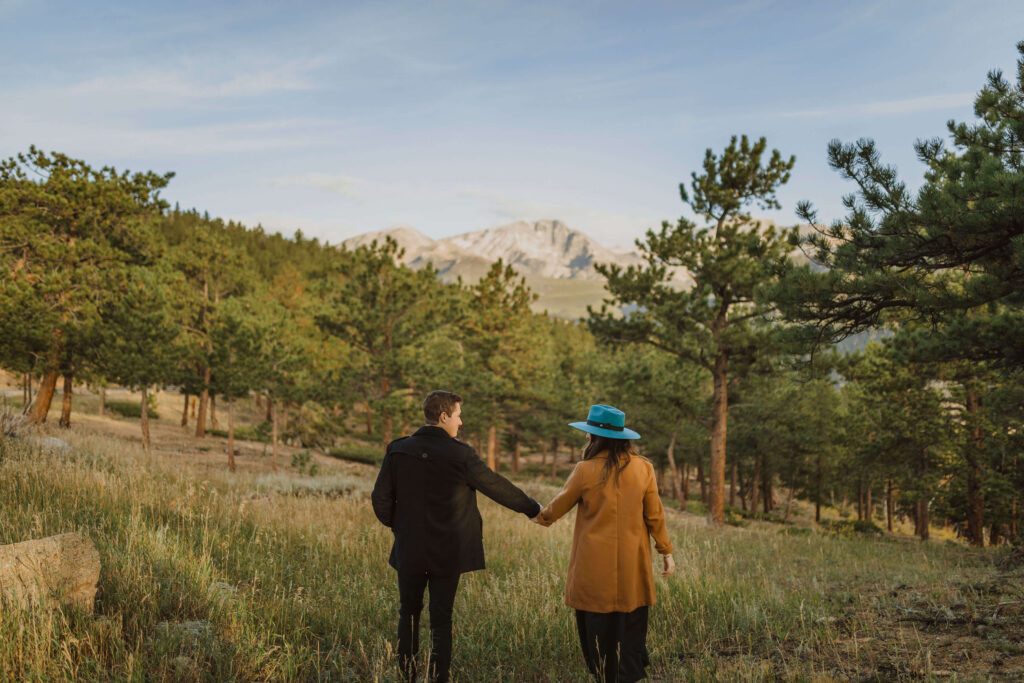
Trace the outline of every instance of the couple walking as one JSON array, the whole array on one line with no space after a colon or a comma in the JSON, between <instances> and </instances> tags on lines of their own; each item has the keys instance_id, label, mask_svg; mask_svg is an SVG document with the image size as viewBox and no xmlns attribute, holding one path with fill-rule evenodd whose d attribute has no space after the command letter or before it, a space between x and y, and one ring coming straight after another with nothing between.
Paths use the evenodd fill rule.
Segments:
<instances>
[{"instance_id":1,"label":"couple walking","mask_svg":"<svg viewBox=\"0 0 1024 683\"><path fill-rule=\"evenodd\" d=\"M652 465L635 453L630 443L640 435L625 427L624 413L610 406L592 405L587 420L569 425L589 434L585 453L558 494L545 508L503 477L489 469L470 446L456 438L461 424L461 397L453 392L433 391L422 404L427 424L410 436L390 443L372 494L372 503L377 518L394 532L394 542L389 561L398 573L399 603L398 647L399 663L407 680L414 680L424 592L429 585L431 637L429 681L448 681L452 649L452 611L460 574L484 568L481 519L476 504L476 491L546 527L578 505L564 601L574 611L586 667L597 679L627 683L644 679L648 662L646 644L648 609L655 597L649 535L663 557L663 576L674 572L674 563Z\"/></svg>"}]
</instances>

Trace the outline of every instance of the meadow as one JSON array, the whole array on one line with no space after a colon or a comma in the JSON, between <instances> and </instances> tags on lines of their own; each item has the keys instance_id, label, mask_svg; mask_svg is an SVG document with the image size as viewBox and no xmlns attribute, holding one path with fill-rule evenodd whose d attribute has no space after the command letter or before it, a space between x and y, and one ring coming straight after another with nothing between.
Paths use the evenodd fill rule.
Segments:
<instances>
[{"instance_id":1,"label":"meadow","mask_svg":"<svg viewBox=\"0 0 1024 683\"><path fill-rule=\"evenodd\" d=\"M391 535L374 519L368 499L377 468L315 454L316 477L289 465L272 474L261 444L242 443L238 474L227 472L222 438L186 439L179 427L158 420L154 455L145 456L134 433L138 421L80 418L72 429L50 432L71 444L69 451L50 451L24 440L0 439L0 544L77 530L89 534L99 549L103 566L94 616L70 609L0 612L0 680L184 680L397 681L393 640L397 609L396 577L386 563ZM679 571L669 579L658 578L658 604L652 609L649 639L652 681L765 680L1015 680L1024 675L1024 570L1010 549L973 549L945 539L926 543L897 537L836 536L805 525L752 523L742 527L708 528L701 517L672 509L667 516ZM488 570L464 576L456 604L453 677L457 681L585 681L573 617L561 601L572 528L572 516L545 530L481 497ZM545 502L557 491L558 481L531 473L517 481L533 497Z\"/></svg>"}]
</instances>

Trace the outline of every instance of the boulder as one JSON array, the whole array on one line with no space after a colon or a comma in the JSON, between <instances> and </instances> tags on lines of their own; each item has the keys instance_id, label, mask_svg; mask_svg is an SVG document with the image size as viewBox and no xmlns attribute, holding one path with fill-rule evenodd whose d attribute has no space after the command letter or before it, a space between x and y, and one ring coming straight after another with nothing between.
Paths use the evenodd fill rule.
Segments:
<instances>
[{"instance_id":1,"label":"boulder","mask_svg":"<svg viewBox=\"0 0 1024 683\"><path fill-rule=\"evenodd\" d=\"M32 437L28 441L42 450L60 454L69 453L71 449L70 445L63 440L56 437Z\"/></svg>"},{"instance_id":2,"label":"boulder","mask_svg":"<svg viewBox=\"0 0 1024 683\"><path fill-rule=\"evenodd\" d=\"M95 546L87 536L79 533L67 533L59 535L0 546L0 604L7 606L18 605L28 607L50 602L72 603L92 613L100 571L100 556Z\"/></svg>"}]
</instances>

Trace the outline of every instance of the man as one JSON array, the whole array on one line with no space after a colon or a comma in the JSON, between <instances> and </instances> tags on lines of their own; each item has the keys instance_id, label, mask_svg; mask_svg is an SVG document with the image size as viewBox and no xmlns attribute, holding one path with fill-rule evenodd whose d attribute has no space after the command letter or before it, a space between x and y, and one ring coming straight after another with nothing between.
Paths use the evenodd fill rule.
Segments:
<instances>
[{"instance_id":1,"label":"man","mask_svg":"<svg viewBox=\"0 0 1024 683\"><path fill-rule=\"evenodd\" d=\"M476 501L477 490L503 506L532 518L539 514L541 506L505 478L487 468L472 447L456 438L461 424L461 395L445 391L432 391L422 403L426 424L411 436L390 442L371 497L375 514L382 523L393 530L394 542L388 563L397 570L400 602L398 637L399 662L408 681L414 680L419 636L419 620L425 588L429 585L431 633L430 681L447 682L451 660L452 611L460 574L485 568L481 520Z\"/></svg>"}]
</instances>

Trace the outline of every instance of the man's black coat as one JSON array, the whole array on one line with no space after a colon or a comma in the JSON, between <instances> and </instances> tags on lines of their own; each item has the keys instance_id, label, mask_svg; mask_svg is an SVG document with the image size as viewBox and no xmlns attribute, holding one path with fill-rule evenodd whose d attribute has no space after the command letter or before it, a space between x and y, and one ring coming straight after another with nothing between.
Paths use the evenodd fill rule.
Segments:
<instances>
[{"instance_id":1,"label":"man's black coat","mask_svg":"<svg viewBox=\"0 0 1024 683\"><path fill-rule=\"evenodd\" d=\"M390 442L371 497L374 511L380 521L393 530L395 540L388 563L401 573L429 573L439 576L449 576L481 569L485 567L482 539L482 521L477 507L476 494L478 490L505 507L532 517L539 513L541 506L505 478L489 469L468 444L449 436L445 430L436 426L424 426L411 436Z\"/></svg>"}]
</instances>

